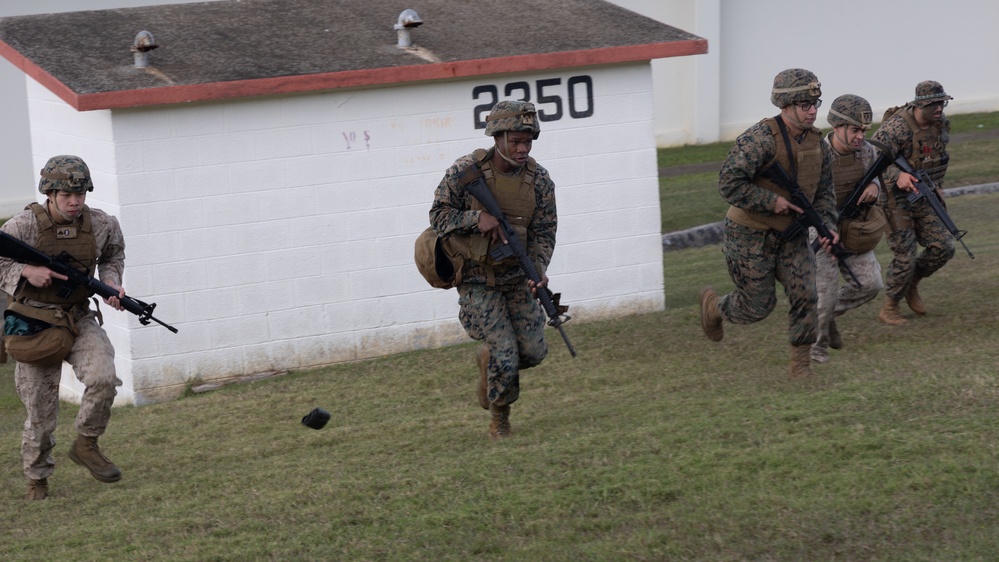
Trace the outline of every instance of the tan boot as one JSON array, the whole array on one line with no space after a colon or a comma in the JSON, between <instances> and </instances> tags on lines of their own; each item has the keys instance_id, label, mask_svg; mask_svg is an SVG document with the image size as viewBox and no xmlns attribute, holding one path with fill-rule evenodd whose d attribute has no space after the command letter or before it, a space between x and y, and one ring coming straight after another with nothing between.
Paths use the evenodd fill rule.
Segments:
<instances>
[{"instance_id":1,"label":"tan boot","mask_svg":"<svg viewBox=\"0 0 999 562\"><path fill-rule=\"evenodd\" d=\"M889 296L886 299L878 317L881 322L890 325L901 325L906 323L906 319L901 314L898 301Z\"/></svg>"},{"instance_id":2,"label":"tan boot","mask_svg":"<svg viewBox=\"0 0 999 562\"><path fill-rule=\"evenodd\" d=\"M815 374L810 365L811 345L806 345L792 346L791 360L789 370L790 378L795 379L812 378Z\"/></svg>"},{"instance_id":3,"label":"tan boot","mask_svg":"<svg viewBox=\"0 0 999 562\"><path fill-rule=\"evenodd\" d=\"M842 337L838 329L835 319L834 319L829 322L828 341L829 348L840 350L843 346Z\"/></svg>"},{"instance_id":4,"label":"tan boot","mask_svg":"<svg viewBox=\"0 0 999 562\"><path fill-rule=\"evenodd\" d=\"M103 455L98 446L96 437L78 435L69 452L69 458L77 464L83 466L89 470L94 478L101 482L110 483L116 482L121 479L121 472L112 462Z\"/></svg>"},{"instance_id":5,"label":"tan boot","mask_svg":"<svg viewBox=\"0 0 999 562\"><path fill-rule=\"evenodd\" d=\"M487 375L490 352L488 346L483 345L480 349L477 357L477 361L480 373L480 376L477 389L477 395L480 406L484 409L489 410L488 391L488 379Z\"/></svg>"},{"instance_id":6,"label":"tan boot","mask_svg":"<svg viewBox=\"0 0 999 562\"><path fill-rule=\"evenodd\" d=\"M44 478L36 480L33 479L29 481L25 497L25 499L30 501L43 500L47 497L48 488L47 479Z\"/></svg>"},{"instance_id":7,"label":"tan boot","mask_svg":"<svg viewBox=\"0 0 999 562\"><path fill-rule=\"evenodd\" d=\"M710 287L705 287L700 291L699 298L702 329L707 337L713 341L721 341L724 335L722 322L723 320L719 306L719 298L716 292Z\"/></svg>"},{"instance_id":8,"label":"tan boot","mask_svg":"<svg viewBox=\"0 0 999 562\"><path fill-rule=\"evenodd\" d=\"M489 439L496 440L504 439L511 436L511 428L509 420L510 405L498 406L490 405L491 421L489 431Z\"/></svg>"},{"instance_id":9,"label":"tan boot","mask_svg":"<svg viewBox=\"0 0 999 562\"><path fill-rule=\"evenodd\" d=\"M911 310L916 314L920 316L925 315L927 311L921 298L918 292L918 284L921 279L918 275L913 278L913 280L904 296L906 302Z\"/></svg>"}]
</instances>

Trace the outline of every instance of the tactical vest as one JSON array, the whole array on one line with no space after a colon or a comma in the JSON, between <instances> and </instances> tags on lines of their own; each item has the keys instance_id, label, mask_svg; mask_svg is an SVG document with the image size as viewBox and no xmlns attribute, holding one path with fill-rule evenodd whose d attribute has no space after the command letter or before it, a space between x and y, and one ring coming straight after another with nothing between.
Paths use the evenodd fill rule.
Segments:
<instances>
[{"instance_id":1,"label":"tactical vest","mask_svg":"<svg viewBox=\"0 0 999 562\"><path fill-rule=\"evenodd\" d=\"M536 161L530 157L520 173L513 175L497 173L492 163L492 150L477 149L474 153L475 164L479 166L486 184L506 218L526 249L528 244L528 227L532 219L536 205L534 182L537 170ZM490 285L494 284L495 275L494 266L517 266L516 258L511 257L497 263L489 254L499 242L493 242L490 238L478 233L464 235L452 235L446 242L448 249L456 252L473 263L466 262L466 267L484 266L486 276ZM483 205L473 197L469 209L481 211L485 210Z\"/></svg>"},{"instance_id":2,"label":"tactical vest","mask_svg":"<svg viewBox=\"0 0 999 562\"><path fill-rule=\"evenodd\" d=\"M838 154L833 163L833 176L837 207L841 206L853 191L857 184L864 175L866 171L863 161L858 157L857 153L851 152L845 155Z\"/></svg>"},{"instance_id":3,"label":"tactical vest","mask_svg":"<svg viewBox=\"0 0 999 562\"><path fill-rule=\"evenodd\" d=\"M917 170L923 169L939 188L946 172L949 158L943 139L944 132L941 125L934 123L925 129L921 128L917 122L913 111L907 110L901 112L913 135L912 140L912 151L909 163Z\"/></svg>"},{"instance_id":4,"label":"tactical vest","mask_svg":"<svg viewBox=\"0 0 999 562\"><path fill-rule=\"evenodd\" d=\"M86 271L88 275L93 276L97 266L97 243L92 227L91 213L88 206L83 206L81 218L68 225L59 225L54 223L43 206L37 203L33 203L25 208L31 210L36 219L39 230L34 248L53 257L64 251L73 258L72 264ZM86 303L90 295L83 287L77 287L66 299L57 295L61 285L58 281L44 288L39 288L25 282L21 284L15 295L17 299L25 298L52 304L67 306Z\"/></svg>"},{"instance_id":5,"label":"tactical vest","mask_svg":"<svg viewBox=\"0 0 999 562\"><path fill-rule=\"evenodd\" d=\"M776 151L775 158L759 168L753 178L753 183L786 199L790 199L790 194L775 183L760 174L775 162L779 162L789 174L793 174L793 170L797 170L797 182L803 192L810 201L814 199L822 169L821 132L813 127L806 131L803 139L800 143L790 142L793 155L788 153L775 117L762 120L769 127L775 139ZM794 214L783 215L754 211L731 206L726 216L735 223L760 230L772 230L785 231L796 218ZM792 158L797 166L791 166Z\"/></svg>"}]
</instances>

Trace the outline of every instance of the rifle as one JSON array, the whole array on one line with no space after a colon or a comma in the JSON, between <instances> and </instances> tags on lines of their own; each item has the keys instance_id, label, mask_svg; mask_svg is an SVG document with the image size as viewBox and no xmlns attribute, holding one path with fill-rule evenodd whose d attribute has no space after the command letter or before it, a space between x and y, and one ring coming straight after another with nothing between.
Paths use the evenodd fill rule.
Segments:
<instances>
[{"instance_id":1,"label":"rifle","mask_svg":"<svg viewBox=\"0 0 999 562\"><path fill-rule=\"evenodd\" d=\"M146 325L151 321L158 323L172 332L177 333L177 329L155 318L152 314L156 304L148 304L140 300L127 296L119 296L119 291L100 281L73 266L71 262L77 261L65 251L53 257L4 232L0 232L0 255L22 263L43 266L68 278L59 288L57 293L60 298L68 298L71 293L79 287L82 287L91 294L97 294L104 298L118 297L124 309L138 316L141 324Z\"/></svg>"},{"instance_id":2,"label":"rifle","mask_svg":"<svg viewBox=\"0 0 999 562\"><path fill-rule=\"evenodd\" d=\"M571 317L565 315L564 321L558 302L561 294L554 294L546 287L539 286L542 280L533 262L519 238L506 218L485 182L482 174L477 165L472 164L459 174L458 181L464 187L485 207L486 211L498 220L508 243L500 246L490 252L490 256L497 261L510 257L516 257L525 275L537 285L537 297L549 318L548 324L559 331L572 357L576 357L577 353L561 325Z\"/></svg>"},{"instance_id":3,"label":"rifle","mask_svg":"<svg viewBox=\"0 0 999 562\"><path fill-rule=\"evenodd\" d=\"M842 260L855 254L844 247L838 242L832 245L833 235L825 225L812 203L801 189L797 182L791 179L780 163L775 161L772 165L763 171L762 175L773 181L790 194L790 202L802 209L801 215L785 230L780 235L781 239L786 240L794 239L810 226L816 229L819 237L829 240L831 252L835 256L857 286L862 285L850 267Z\"/></svg>"},{"instance_id":4,"label":"rifle","mask_svg":"<svg viewBox=\"0 0 999 562\"><path fill-rule=\"evenodd\" d=\"M877 158L867 170L864 175L858 182L853 190L840 208L840 220L847 219L854 219L858 218L863 210L871 206L874 203L860 203L859 198L865 190L867 185L869 184L893 163L893 157L889 148L879 143L873 142L871 143L881 149Z\"/></svg>"},{"instance_id":5,"label":"rifle","mask_svg":"<svg viewBox=\"0 0 999 562\"><path fill-rule=\"evenodd\" d=\"M916 177L917 181L915 185L917 193L910 193L907 197L908 203L914 203L925 197L934 212L940 219L948 230L963 247L972 260L974 256L963 240L966 230L959 230L947 212L942 201L936 194L937 187L925 170L915 171L903 155L898 155L894 162L899 169Z\"/></svg>"}]
</instances>

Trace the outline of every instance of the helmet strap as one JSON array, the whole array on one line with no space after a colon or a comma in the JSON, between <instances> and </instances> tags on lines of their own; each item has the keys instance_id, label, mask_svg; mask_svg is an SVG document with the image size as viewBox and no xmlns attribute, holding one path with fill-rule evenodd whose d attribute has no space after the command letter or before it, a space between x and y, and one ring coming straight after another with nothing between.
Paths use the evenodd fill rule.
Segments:
<instances>
[{"instance_id":1,"label":"helmet strap","mask_svg":"<svg viewBox=\"0 0 999 562\"><path fill-rule=\"evenodd\" d=\"M521 166L517 162L505 154L504 153L501 146L498 145L502 144L506 148L508 145L508 131L503 131L503 143L497 143L496 150L500 157L509 164L515 169L519 168Z\"/></svg>"},{"instance_id":2,"label":"helmet strap","mask_svg":"<svg viewBox=\"0 0 999 562\"><path fill-rule=\"evenodd\" d=\"M76 219L64 213L57 205L56 201L58 190L53 190L48 192L48 200L50 213L54 209L56 213L62 220L61 224L67 224L72 222ZM61 221L55 221L58 223Z\"/></svg>"}]
</instances>

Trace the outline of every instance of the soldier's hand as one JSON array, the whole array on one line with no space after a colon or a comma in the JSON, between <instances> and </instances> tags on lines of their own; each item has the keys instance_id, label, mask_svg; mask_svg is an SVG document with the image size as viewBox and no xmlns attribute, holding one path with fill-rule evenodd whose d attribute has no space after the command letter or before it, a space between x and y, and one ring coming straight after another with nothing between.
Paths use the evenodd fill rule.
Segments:
<instances>
[{"instance_id":1,"label":"soldier's hand","mask_svg":"<svg viewBox=\"0 0 999 562\"><path fill-rule=\"evenodd\" d=\"M915 185L918 181L914 176L906 172L900 172L899 176L896 182L897 187L903 190L917 193L918 191Z\"/></svg>"},{"instance_id":2,"label":"soldier's hand","mask_svg":"<svg viewBox=\"0 0 999 562\"><path fill-rule=\"evenodd\" d=\"M835 260L835 256L833 253L833 246L839 243L840 238L838 232L830 230L832 237L831 239L822 237L818 237L819 245L820 243L821 248L825 250L828 255Z\"/></svg>"},{"instance_id":3,"label":"soldier's hand","mask_svg":"<svg viewBox=\"0 0 999 562\"><path fill-rule=\"evenodd\" d=\"M498 219L485 211L481 211L478 218L478 222L477 226L480 232L485 236L489 238L494 242L502 242L506 245L507 241L500 223Z\"/></svg>"},{"instance_id":4,"label":"soldier's hand","mask_svg":"<svg viewBox=\"0 0 999 562\"><path fill-rule=\"evenodd\" d=\"M801 213L803 212L801 208L793 204L785 198L778 195L774 207L774 214L788 214L791 210L797 213Z\"/></svg>"},{"instance_id":5,"label":"soldier's hand","mask_svg":"<svg viewBox=\"0 0 999 562\"><path fill-rule=\"evenodd\" d=\"M865 189L859 198L858 203L873 203L877 201L879 193L879 189L878 185L874 183L869 183L865 188Z\"/></svg>"},{"instance_id":6,"label":"soldier's hand","mask_svg":"<svg viewBox=\"0 0 999 562\"><path fill-rule=\"evenodd\" d=\"M537 284L532 280L529 279L527 282L532 294L536 299L537 295L537 289L540 287L546 287L548 283L548 277L542 273L541 276L541 282Z\"/></svg>"},{"instance_id":7,"label":"soldier's hand","mask_svg":"<svg viewBox=\"0 0 999 562\"><path fill-rule=\"evenodd\" d=\"M39 288L45 288L51 285L55 279L64 281L68 279L66 276L55 272L44 266L26 265L23 269L21 275L33 286Z\"/></svg>"},{"instance_id":8,"label":"soldier's hand","mask_svg":"<svg viewBox=\"0 0 999 562\"><path fill-rule=\"evenodd\" d=\"M104 302L113 308L120 311L125 310L121 303L120 298L125 296L125 291L122 287L110 280L105 280L104 283L114 289L118 290L118 296L105 297Z\"/></svg>"}]
</instances>

